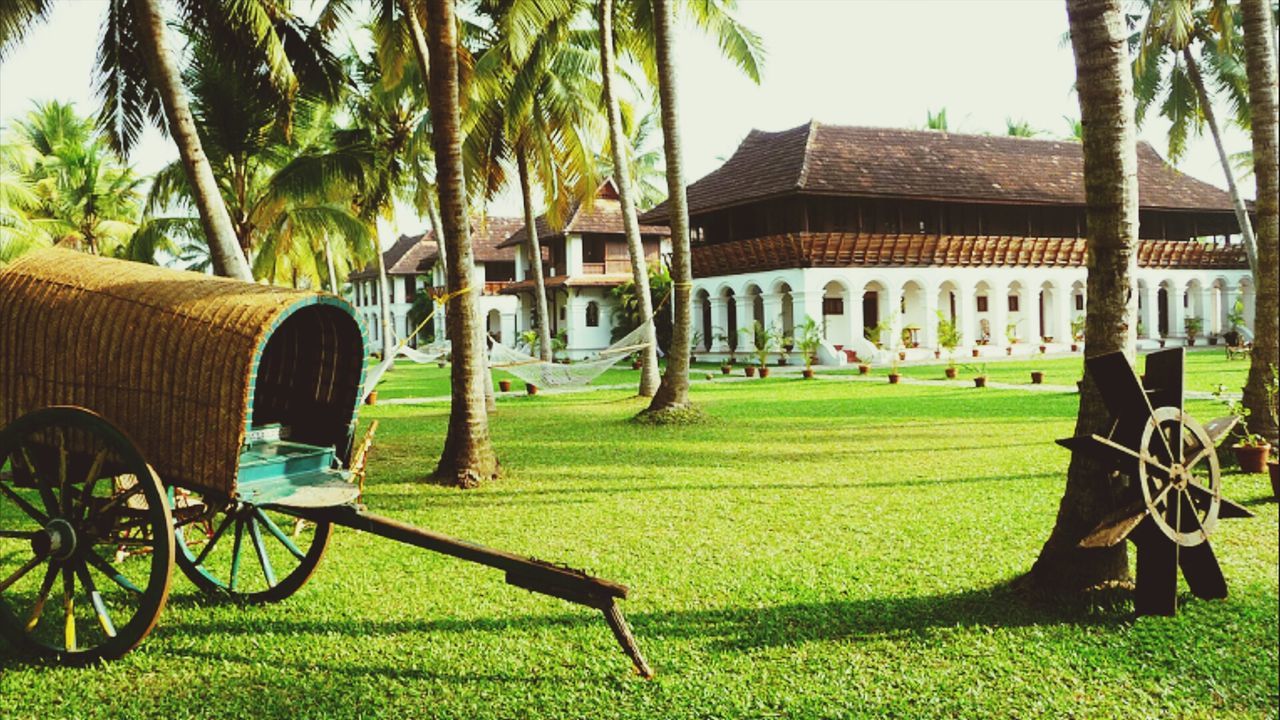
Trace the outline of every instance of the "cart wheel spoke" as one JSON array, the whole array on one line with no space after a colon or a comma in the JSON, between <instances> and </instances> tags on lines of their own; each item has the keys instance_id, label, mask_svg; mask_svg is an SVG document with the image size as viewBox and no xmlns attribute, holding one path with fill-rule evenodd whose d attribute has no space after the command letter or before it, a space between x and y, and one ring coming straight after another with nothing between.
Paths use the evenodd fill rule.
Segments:
<instances>
[{"instance_id":1,"label":"cart wheel spoke","mask_svg":"<svg viewBox=\"0 0 1280 720\"><path fill-rule=\"evenodd\" d=\"M72 569L67 567L62 568L63 584L64 606L65 619L64 624L64 636L65 648L73 653L77 648L77 639L74 610L75 586Z\"/></svg>"},{"instance_id":2,"label":"cart wheel spoke","mask_svg":"<svg viewBox=\"0 0 1280 720\"><path fill-rule=\"evenodd\" d=\"M90 551L85 556L86 561L105 576L123 589L136 595L142 595L143 591L121 573L112 565L106 560Z\"/></svg>"},{"instance_id":3,"label":"cart wheel spoke","mask_svg":"<svg viewBox=\"0 0 1280 720\"><path fill-rule=\"evenodd\" d=\"M71 508L72 495L70 491L68 466L69 460L65 434L60 428L56 433L58 440L58 464L59 486L59 514L64 517L69 516Z\"/></svg>"},{"instance_id":4,"label":"cart wheel spoke","mask_svg":"<svg viewBox=\"0 0 1280 720\"><path fill-rule=\"evenodd\" d=\"M236 523L229 578L228 586L231 592L235 592L238 577L244 530L243 520L237 516L235 523Z\"/></svg>"},{"instance_id":5,"label":"cart wheel spoke","mask_svg":"<svg viewBox=\"0 0 1280 720\"><path fill-rule=\"evenodd\" d=\"M53 585L59 574L59 568L57 562L50 562L36 599L26 623L26 630L29 634L35 630L42 615L45 604L51 592Z\"/></svg>"},{"instance_id":6,"label":"cart wheel spoke","mask_svg":"<svg viewBox=\"0 0 1280 720\"><path fill-rule=\"evenodd\" d=\"M248 520L251 538L268 587L274 587L277 583L272 565L267 555L266 549L263 543L257 520L251 515Z\"/></svg>"},{"instance_id":7,"label":"cart wheel spoke","mask_svg":"<svg viewBox=\"0 0 1280 720\"><path fill-rule=\"evenodd\" d=\"M29 539L35 536L40 531L22 530L0 530L0 538L23 539Z\"/></svg>"},{"instance_id":8,"label":"cart wheel spoke","mask_svg":"<svg viewBox=\"0 0 1280 720\"><path fill-rule=\"evenodd\" d=\"M49 484L40 480L42 475L30 455L28 448L20 446L14 456L15 460L20 457L30 476L36 480L35 484L40 495L46 515L50 517L56 515L59 505Z\"/></svg>"},{"instance_id":9,"label":"cart wheel spoke","mask_svg":"<svg viewBox=\"0 0 1280 720\"><path fill-rule=\"evenodd\" d=\"M97 453L86 476L77 506L80 512L76 514L82 523L90 511L90 501L106 458L107 451L104 447Z\"/></svg>"},{"instance_id":10,"label":"cart wheel spoke","mask_svg":"<svg viewBox=\"0 0 1280 720\"><path fill-rule=\"evenodd\" d=\"M213 534L209 537L201 551L199 556L194 560L194 565L201 566L212 551L214 547L221 538L233 520L233 516L227 515Z\"/></svg>"},{"instance_id":11,"label":"cart wheel spoke","mask_svg":"<svg viewBox=\"0 0 1280 720\"><path fill-rule=\"evenodd\" d=\"M305 555L297 546L260 508L255 508L255 513L257 517L273 536L277 538L294 557L301 561L305 560Z\"/></svg>"},{"instance_id":12,"label":"cart wheel spoke","mask_svg":"<svg viewBox=\"0 0 1280 720\"><path fill-rule=\"evenodd\" d=\"M37 555L26 562L13 572L5 579L0 581L0 593L6 590L44 561L44 556Z\"/></svg>"},{"instance_id":13,"label":"cart wheel spoke","mask_svg":"<svg viewBox=\"0 0 1280 720\"><path fill-rule=\"evenodd\" d=\"M76 573L85 589L86 593L90 599L92 606L104 633L109 637L116 637L116 631L102 597L98 590L88 570L87 564L81 562L76 569Z\"/></svg>"},{"instance_id":14,"label":"cart wheel spoke","mask_svg":"<svg viewBox=\"0 0 1280 720\"><path fill-rule=\"evenodd\" d=\"M6 497L21 510L25 514L36 521L41 527L46 526L49 522L48 516L38 510L6 485L0 481L0 494Z\"/></svg>"}]
</instances>

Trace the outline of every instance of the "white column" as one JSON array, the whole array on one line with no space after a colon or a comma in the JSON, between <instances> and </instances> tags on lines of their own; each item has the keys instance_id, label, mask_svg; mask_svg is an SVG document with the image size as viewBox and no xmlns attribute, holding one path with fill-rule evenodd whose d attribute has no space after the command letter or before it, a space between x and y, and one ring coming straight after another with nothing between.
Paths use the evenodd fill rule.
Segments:
<instances>
[{"instance_id":1,"label":"white column","mask_svg":"<svg viewBox=\"0 0 1280 720\"><path fill-rule=\"evenodd\" d=\"M1185 315L1184 300L1185 288L1177 287L1171 288L1168 294L1169 318L1168 337L1185 337L1184 321Z\"/></svg>"},{"instance_id":2,"label":"white column","mask_svg":"<svg viewBox=\"0 0 1280 720\"><path fill-rule=\"evenodd\" d=\"M1158 336L1158 296L1159 288L1158 284L1148 282L1144 291L1140 286L1139 291L1142 295L1141 303L1142 307L1138 311L1143 331L1138 337L1145 338L1154 338Z\"/></svg>"},{"instance_id":3,"label":"white column","mask_svg":"<svg viewBox=\"0 0 1280 720\"><path fill-rule=\"evenodd\" d=\"M740 351L745 349L748 353L753 349L749 329L753 327L754 320L753 307L753 297L743 292L734 296L737 322L737 336L736 343ZM742 332L748 330L747 334Z\"/></svg>"},{"instance_id":4,"label":"white column","mask_svg":"<svg viewBox=\"0 0 1280 720\"><path fill-rule=\"evenodd\" d=\"M864 325L860 292L851 288L844 295L845 320L848 342L851 345L859 339L864 337Z\"/></svg>"},{"instance_id":5,"label":"white column","mask_svg":"<svg viewBox=\"0 0 1280 720\"><path fill-rule=\"evenodd\" d=\"M889 321L889 331L887 337L882 337L883 348L888 351L897 351L902 345L902 332L904 325L904 315L902 311L902 296L904 291L903 286L899 285L889 289L885 309L888 314Z\"/></svg>"},{"instance_id":6,"label":"white column","mask_svg":"<svg viewBox=\"0 0 1280 720\"><path fill-rule=\"evenodd\" d=\"M822 291L793 290L791 294L792 298L792 319L797 324L802 324L806 315L820 321L822 316Z\"/></svg>"},{"instance_id":7,"label":"white column","mask_svg":"<svg viewBox=\"0 0 1280 720\"><path fill-rule=\"evenodd\" d=\"M565 253L566 263L565 274L568 276L582 275L582 240L580 235L574 234L567 234L565 237Z\"/></svg>"},{"instance_id":8,"label":"white column","mask_svg":"<svg viewBox=\"0 0 1280 720\"><path fill-rule=\"evenodd\" d=\"M1255 330L1256 292L1254 286L1250 285L1242 290L1241 295L1243 301L1244 321L1250 330Z\"/></svg>"},{"instance_id":9,"label":"white column","mask_svg":"<svg viewBox=\"0 0 1280 720\"><path fill-rule=\"evenodd\" d=\"M978 338L978 329L976 299L976 287L972 285L962 285L957 287L957 293L956 304L958 316L956 320L961 336L961 345L975 346Z\"/></svg>"},{"instance_id":10,"label":"white column","mask_svg":"<svg viewBox=\"0 0 1280 720\"><path fill-rule=\"evenodd\" d=\"M526 272L526 251L523 244L517 248L515 253L514 280L517 282L524 281Z\"/></svg>"},{"instance_id":11,"label":"white column","mask_svg":"<svg viewBox=\"0 0 1280 720\"><path fill-rule=\"evenodd\" d=\"M566 314L565 320L561 326L566 332L566 350L572 358L576 349L583 344L585 337L585 309L588 300L580 296L578 291L570 290L565 302Z\"/></svg>"},{"instance_id":12,"label":"white column","mask_svg":"<svg viewBox=\"0 0 1280 720\"><path fill-rule=\"evenodd\" d=\"M1005 332L1008 321L1008 302L1009 292L1007 284L1002 289L998 284L994 284L988 296L988 311L990 323L990 344L995 347L1002 347L1007 345L1007 338Z\"/></svg>"},{"instance_id":13,"label":"white column","mask_svg":"<svg viewBox=\"0 0 1280 720\"><path fill-rule=\"evenodd\" d=\"M1235 303L1238 289L1229 285L1225 285L1221 290L1220 299L1220 323L1221 331L1224 332L1231 330L1231 324L1229 318Z\"/></svg>"},{"instance_id":14,"label":"white column","mask_svg":"<svg viewBox=\"0 0 1280 720\"><path fill-rule=\"evenodd\" d=\"M1070 323L1074 300L1070 287L1063 288L1061 284L1055 284L1053 292L1054 304L1051 334L1054 338L1055 343L1068 344L1072 341L1070 335Z\"/></svg>"},{"instance_id":15,"label":"white column","mask_svg":"<svg viewBox=\"0 0 1280 720\"><path fill-rule=\"evenodd\" d=\"M923 293L924 297L924 317L919 337L920 347L932 350L937 349L938 296L939 292L938 288L926 288Z\"/></svg>"},{"instance_id":16,"label":"white column","mask_svg":"<svg viewBox=\"0 0 1280 720\"><path fill-rule=\"evenodd\" d=\"M709 331L709 337L711 352L728 352L729 348L726 339L717 338L717 334L728 334L728 319L727 304L723 296L713 296L708 299L711 307L711 321L713 326Z\"/></svg>"},{"instance_id":17,"label":"white column","mask_svg":"<svg viewBox=\"0 0 1280 720\"><path fill-rule=\"evenodd\" d=\"M1200 334L1202 338L1207 336L1215 332L1214 321L1215 314L1213 310L1213 303L1214 295L1212 286L1202 286L1199 292L1199 311L1197 316L1201 319L1202 325Z\"/></svg>"},{"instance_id":18,"label":"white column","mask_svg":"<svg viewBox=\"0 0 1280 720\"><path fill-rule=\"evenodd\" d=\"M775 329L783 332L782 304L782 294L778 293L763 293L761 297L762 298L764 325L769 329Z\"/></svg>"}]
</instances>

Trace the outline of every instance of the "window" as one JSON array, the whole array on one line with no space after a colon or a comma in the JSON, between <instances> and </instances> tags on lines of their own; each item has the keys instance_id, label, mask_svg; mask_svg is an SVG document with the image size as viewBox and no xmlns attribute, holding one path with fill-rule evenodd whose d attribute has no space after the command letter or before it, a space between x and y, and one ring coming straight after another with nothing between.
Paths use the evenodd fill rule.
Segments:
<instances>
[{"instance_id":1,"label":"window","mask_svg":"<svg viewBox=\"0 0 1280 720\"><path fill-rule=\"evenodd\" d=\"M1085 300L1083 294L1077 294L1075 297L1075 309L1078 311L1083 311L1085 308Z\"/></svg>"},{"instance_id":2,"label":"window","mask_svg":"<svg viewBox=\"0 0 1280 720\"><path fill-rule=\"evenodd\" d=\"M605 263L605 243L603 238L583 238L582 243L582 258L584 263Z\"/></svg>"},{"instance_id":3,"label":"window","mask_svg":"<svg viewBox=\"0 0 1280 720\"><path fill-rule=\"evenodd\" d=\"M586 325L589 327L599 327L599 304L593 301L587 304L586 311Z\"/></svg>"},{"instance_id":4,"label":"window","mask_svg":"<svg viewBox=\"0 0 1280 720\"><path fill-rule=\"evenodd\" d=\"M412 302L416 294L416 278L413 276L406 276L404 279L404 296L405 302Z\"/></svg>"},{"instance_id":5,"label":"window","mask_svg":"<svg viewBox=\"0 0 1280 720\"><path fill-rule=\"evenodd\" d=\"M842 296L834 298L823 298L823 315L844 315L844 304Z\"/></svg>"},{"instance_id":6,"label":"window","mask_svg":"<svg viewBox=\"0 0 1280 720\"><path fill-rule=\"evenodd\" d=\"M1008 295L1008 308L1009 312L1019 312L1019 296L1015 295Z\"/></svg>"},{"instance_id":7,"label":"window","mask_svg":"<svg viewBox=\"0 0 1280 720\"><path fill-rule=\"evenodd\" d=\"M987 296L979 296L976 298L977 308L977 312L988 312L988 300Z\"/></svg>"},{"instance_id":8,"label":"window","mask_svg":"<svg viewBox=\"0 0 1280 720\"><path fill-rule=\"evenodd\" d=\"M566 311L566 307L562 305L559 309L559 319L563 321L567 318Z\"/></svg>"}]
</instances>

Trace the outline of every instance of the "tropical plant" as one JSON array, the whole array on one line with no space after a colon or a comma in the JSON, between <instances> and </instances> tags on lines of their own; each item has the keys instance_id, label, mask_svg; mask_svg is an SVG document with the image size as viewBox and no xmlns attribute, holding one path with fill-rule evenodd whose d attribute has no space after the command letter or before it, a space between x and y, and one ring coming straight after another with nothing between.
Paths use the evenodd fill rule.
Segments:
<instances>
[{"instance_id":1,"label":"tropical plant","mask_svg":"<svg viewBox=\"0 0 1280 720\"><path fill-rule=\"evenodd\" d=\"M1254 427L1249 423L1249 418L1253 415L1251 409L1244 404L1242 400L1231 398L1227 396L1228 387L1218 383L1213 392L1214 397L1223 402L1227 407L1228 413L1239 421L1235 432L1239 437L1239 445L1250 447L1258 447L1269 444L1266 438L1260 432L1254 432Z\"/></svg>"},{"instance_id":2,"label":"tropical plant","mask_svg":"<svg viewBox=\"0 0 1280 720\"><path fill-rule=\"evenodd\" d=\"M801 352L806 370L811 370L818 350L821 345L823 338L821 325L811 316L806 315L804 322L796 328L795 339L796 346Z\"/></svg>"},{"instance_id":3,"label":"tropical plant","mask_svg":"<svg viewBox=\"0 0 1280 720\"><path fill-rule=\"evenodd\" d=\"M878 348L882 347L884 342L884 338L890 337L892 328L892 322L890 318L886 317L874 326L864 329L864 336Z\"/></svg>"},{"instance_id":4,"label":"tropical plant","mask_svg":"<svg viewBox=\"0 0 1280 720\"><path fill-rule=\"evenodd\" d=\"M1258 429L1276 446L1280 446L1280 428L1275 417L1275 397L1273 384L1268 404L1267 380L1274 380L1275 369L1280 363L1280 276L1280 124L1278 120L1277 64L1276 29L1272 3L1267 0L1241 0L1251 125L1251 139L1256 182L1256 207L1257 222L1256 245L1257 259L1254 337L1249 374L1243 390L1243 401L1262 422ZM1272 413L1265 412L1269 403Z\"/></svg>"},{"instance_id":5,"label":"tropical plant","mask_svg":"<svg viewBox=\"0 0 1280 720\"><path fill-rule=\"evenodd\" d=\"M946 132L948 130L947 107L942 107L935 114L932 110L927 110L927 118L923 129Z\"/></svg>"},{"instance_id":6,"label":"tropical plant","mask_svg":"<svg viewBox=\"0 0 1280 720\"><path fill-rule=\"evenodd\" d=\"M655 312L651 315L646 315L645 307L656 308L664 307L664 301L668 300L672 287L672 280L668 271L661 267L651 267L648 272L649 303L642 303L633 281L626 281L609 291L616 306L613 316L614 327L612 329L611 340L615 342L640 327L640 323L647 318L652 318L656 340L659 347L670 349L673 343L671 314L664 312Z\"/></svg>"},{"instance_id":7,"label":"tropical plant","mask_svg":"<svg viewBox=\"0 0 1280 720\"><path fill-rule=\"evenodd\" d=\"M1070 330L1073 341L1078 342L1082 342L1085 337L1086 320L1084 314L1077 314L1071 321Z\"/></svg>"},{"instance_id":8,"label":"tropical plant","mask_svg":"<svg viewBox=\"0 0 1280 720\"><path fill-rule=\"evenodd\" d=\"M1008 322L1005 329L1005 334L1007 342L1011 345L1016 344L1019 339L1018 327L1021 321Z\"/></svg>"},{"instance_id":9,"label":"tropical plant","mask_svg":"<svg viewBox=\"0 0 1280 720\"><path fill-rule=\"evenodd\" d=\"M156 0L110 0L98 54L97 89L103 100L99 119L113 149L126 156L148 122L168 130L176 145L190 185L216 273L246 280L252 279L247 260L237 246L231 218L220 200L217 184L207 160L180 78L180 70L167 46L164 7L177 11L176 24L203 36L220 48L223 58L248 57L268 68L269 77L281 98L291 98L299 82L286 52L286 45L296 46L307 41L296 32L302 26L279 0L238 0L233 6L196 0L177 0L169 4ZM46 18L57 3L50 0L27 0L0 4L0 60L34 24Z\"/></svg>"},{"instance_id":10,"label":"tropical plant","mask_svg":"<svg viewBox=\"0 0 1280 720\"><path fill-rule=\"evenodd\" d=\"M519 338L521 344L530 355L534 355L539 351L540 335L537 330L527 330L520 333Z\"/></svg>"},{"instance_id":11,"label":"tropical plant","mask_svg":"<svg viewBox=\"0 0 1280 720\"><path fill-rule=\"evenodd\" d=\"M446 319L453 350L450 415L444 448L435 472L436 479L463 487L473 487L498 475L499 466L490 436L483 375L488 376L476 304L477 293L460 291L472 287L474 256L467 219L467 201L462 158L462 135L460 97L458 24L452 0L425 0L427 15L433 20L426 38L429 57L429 95L432 111L431 138L434 149L441 224L447 249L446 284L449 295Z\"/></svg>"},{"instance_id":12,"label":"tropical plant","mask_svg":"<svg viewBox=\"0 0 1280 720\"><path fill-rule=\"evenodd\" d=\"M627 153L630 172L630 185L637 209L652 208L666 197L664 160L660 143L660 115L656 106L651 106L650 98L642 97L633 103L620 102L624 148ZM599 177L611 177L615 175L611 153L596 154L596 172ZM630 84L639 84L639 79L633 79Z\"/></svg>"},{"instance_id":13,"label":"tropical plant","mask_svg":"<svg viewBox=\"0 0 1280 720\"><path fill-rule=\"evenodd\" d=\"M1203 327L1203 321L1200 317L1189 316L1184 319L1184 328L1186 336L1189 341L1194 341L1200 333Z\"/></svg>"},{"instance_id":14,"label":"tropical plant","mask_svg":"<svg viewBox=\"0 0 1280 720\"><path fill-rule=\"evenodd\" d=\"M757 319L751 326L740 329L740 333L748 337L752 344L752 352L756 358L757 364L761 367L766 367L769 353L779 347L782 337L781 332L775 328L767 327Z\"/></svg>"},{"instance_id":15,"label":"tropical plant","mask_svg":"<svg viewBox=\"0 0 1280 720\"><path fill-rule=\"evenodd\" d=\"M1247 127L1249 123L1247 81L1240 55L1241 45L1233 5L1226 0L1139 0L1146 14L1141 30L1129 37L1138 122L1142 122L1153 105L1160 99L1159 113L1170 122L1168 152L1170 159L1176 162L1185 153L1187 137L1208 127L1217 151L1251 268L1256 278L1259 269L1254 234L1225 149L1205 75L1217 90L1225 95L1238 123Z\"/></svg>"},{"instance_id":16,"label":"tropical plant","mask_svg":"<svg viewBox=\"0 0 1280 720\"><path fill-rule=\"evenodd\" d=\"M946 317L941 311L937 311L937 335L939 347L947 352L950 363L954 367L954 353L963 340L963 336L955 321Z\"/></svg>"},{"instance_id":17,"label":"tropical plant","mask_svg":"<svg viewBox=\"0 0 1280 720\"><path fill-rule=\"evenodd\" d=\"M1027 120L1023 119L1014 120L1013 118L1006 118L1006 136L1030 138L1041 134L1039 130L1035 129Z\"/></svg>"},{"instance_id":18,"label":"tropical plant","mask_svg":"<svg viewBox=\"0 0 1280 720\"><path fill-rule=\"evenodd\" d=\"M1090 264L1086 283L1090 307L1086 317L1086 332L1094 354L1121 351L1131 359L1135 356L1135 337L1130 325L1134 301L1127 289L1134 285L1138 231L1138 201L1136 144L1132 89L1121 0L1067 0L1067 12L1077 77L1076 85L1084 131L1082 147ZM1114 509L1114 490L1109 482L1098 482L1109 475L1087 453L1072 453L1065 486L1053 529L1025 580L1032 587L1042 591L1071 592L1126 581L1129 577L1128 554L1124 542L1108 548L1081 549L1078 542ZM1106 433L1112 421L1100 392L1086 368L1074 435Z\"/></svg>"}]
</instances>

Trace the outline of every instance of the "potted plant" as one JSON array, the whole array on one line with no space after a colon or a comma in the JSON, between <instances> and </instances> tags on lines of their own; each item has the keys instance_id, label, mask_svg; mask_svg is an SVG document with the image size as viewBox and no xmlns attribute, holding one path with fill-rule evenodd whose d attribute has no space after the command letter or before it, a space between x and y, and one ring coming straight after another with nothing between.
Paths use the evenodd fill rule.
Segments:
<instances>
[{"instance_id":1,"label":"potted plant","mask_svg":"<svg viewBox=\"0 0 1280 720\"><path fill-rule=\"evenodd\" d=\"M891 354L891 365L890 372L888 375L888 382L891 384L898 384L900 380L901 376L898 371L899 367L899 360L905 357L905 352L901 351Z\"/></svg>"},{"instance_id":2,"label":"potted plant","mask_svg":"<svg viewBox=\"0 0 1280 720\"><path fill-rule=\"evenodd\" d=\"M698 347L702 344L704 336L701 332L694 330L690 340L690 363L696 363L697 359L696 354Z\"/></svg>"},{"instance_id":3,"label":"potted plant","mask_svg":"<svg viewBox=\"0 0 1280 720\"><path fill-rule=\"evenodd\" d=\"M1031 371L1031 380L1032 384L1042 384L1044 377L1044 371ZM1045 346L1042 345L1037 359L1043 361L1045 356Z\"/></svg>"},{"instance_id":4,"label":"potted plant","mask_svg":"<svg viewBox=\"0 0 1280 720\"><path fill-rule=\"evenodd\" d=\"M955 350L961 344L963 337L954 320L947 318L938 310L937 336L940 349L946 351L948 356L948 365L945 372L947 378L954 379L956 375Z\"/></svg>"},{"instance_id":5,"label":"potted plant","mask_svg":"<svg viewBox=\"0 0 1280 720\"><path fill-rule=\"evenodd\" d=\"M966 366L966 369L973 373L973 380L976 388L982 388L986 387L987 379L987 364L978 364L974 365Z\"/></svg>"},{"instance_id":6,"label":"potted plant","mask_svg":"<svg viewBox=\"0 0 1280 720\"><path fill-rule=\"evenodd\" d=\"M1084 339L1086 319L1084 314L1080 314L1072 319L1070 332L1072 338L1071 351L1074 352L1078 351L1080 346Z\"/></svg>"},{"instance_id":7,"label":"potted plant","mask_svg":"<svg viewBox=\"0 0 1280 720\"><path fill-rule=\"evenodd\" d=\"M1006 354L1010 356L1012 355L1014 347L1012 347L1018 343L1018 334L1017 330L1018 322L1012 322L1007 324L1005 332L1008 344L1006 348Z\"/></svg>"},{"instance_id":8,"label":"potted plant","mask_svg":"<svg viewBox=\"0 0 1280 720\"><path fill-rule=\"evenodd\" d=\"M815 360L817 351L822 341L821 327L815 319L807 315L804 322L796 331L796 344L800 351L804 362L803 378L808 379L814 378L813 364Z\"/></svg>"},{"instance_id":9,"label":"potted plant","mask_svg":"<svg viewBox=\"0 0 1280 720\"><path fill-rule=\"evenodd\" d=\"M1237 430L1240 439L1232 449L1242 471L1250 474L1266 472L1271 447L1264 437L1251 431L1248 426L1249 408L1245 407L1242 401L1233 399L1227 402L1229 412L1239 419ZM1221 400L1226 389L1225 385L1219 385L1213 394ZM1268 403L1274 408L1275 402Z\"/></svg>"},{"instance_id":10,"label":"potted plant","mask_svg":"<svg viewBox=\"0 0 1280 720\"><path fill-rule=\"evenodd\" d=\"M789 365L789 355L795 347L793 338L783 336L779 333L778 341L779 347L779 353L778 366L785 366Z\"/></svg>"},{"instance_id":11,"label":"potted plant","mask_svg":"<svg viewBox=\"0 0 1280 720\"><path fill-rule=\"evenodd\" d=\"M1216 346L1218 342L1219 337L1216 333L1212 333L1207 336L1207 341L1210 346Z\"/></svg>"},{"instance_id":12,"label":"potted plant","mask_svg":"<svg viewBox=\"0 0 1280 720\"><path fill-rule=\"evenodd\" d=\"M532 396L538 394L538 386L532 383L526 383L526 391L528 395Z\"/></svg>"},{"instance_id":13,"label":"potted plant","mask_svg":"<svg viewBox=\"0 0 1280 720\"><path fill-rule=\"evenodd\" d=\"M1159 334L1158 344L1161 349L1165 348L1167 340L1167 331L1161 331Z\"/></svg>"},{"instance_id":14,"label":"potted plant","mask_svg":"<svg viewBox=\"0 0 1280 720\"><path fill-rule=\"evenodd\" d=\"M971 353L972 357L976 358L980 357L980 351L978 347L975 347L971 349Z\"/></svg>"},{"instance_id":15,"label":"potted plant","mask_svg":"<svg viewBox=\"0 0 1280 720\"><path fill-rule=\"evenodd\" d=\"M768 376L767 362L770 351L777 346L782 334L766 327L760 321L756 321L749 327L741 329L742 334L748 335L753 344L753 352L760 370L760 377L764 378Z\"/></svg>"},{"instance_id":16,"label":"potted plant","mask_svg":"<svg viewBox=\"0 0 1280 720\"><path fill-rule=\"evenodd\" d=\"M863 363L858 365L859 375L865 375L869 374L870 369L870 365Z\"/></svg>"},{"instance_id":17,"label":"potted plant","mask_svg":"<svg viewBox=\"0 0 1280 720\"><path fill-rule=\"evenodd\" d=\"M365 398L365 404L370 405L376 405L377 397L377 389L371 390Z\"/></svg>"},{"instance_id":18,"label":"potted plant","mask_svg":"<svg viewBox=\"0 0 1280 720\"><path fill-rule=\"evenodd\" d=\"M720 369L723 375L729 375L732 370L732 365L728 361L724 361L720 366Z\"/></svg>"},{"instance_id":19,"label":"potted plant","mask_svg":"<svg viewBox=\"0 0 1280 720\"><path fill-rule=\"evenodd\" d=\"M755 365L749 363L744 366L744 373L746 377L755 377L756 373L756 369Z\"/></svg>"},{"instance_id":20,"label":"potted plant","mask_svg":"<svg viewBox=\"0 0 1280 720\"><path fill-rule=\"evenodd\" d=\"M1187 317L1184 321L1184 328L1186 333L1187 343L1188 346L1194 346L1197 337L1203 327L1203 319L1196 317Z\"/></svg>"},{"instance_id":21,"label":"potted plant","mask_svg":"<svg viewBox=\"0 0 1280 720\"><path fill-rule=\"evenodd\" d=\"M642 358L639 352L631 354L631 370L639 370L642 368L643 364Z\"/></svg>"},{"instance_id":22,"label":"potted plant","mask_svg":"<svg viewBox=\"0 0 1280 720\"><path fill-rule=\"evenodd\" d=\"M498 381L500 392L509 392L511 389L511 381L508 379L502 379Z\"/></svg>"}]
</instances>

